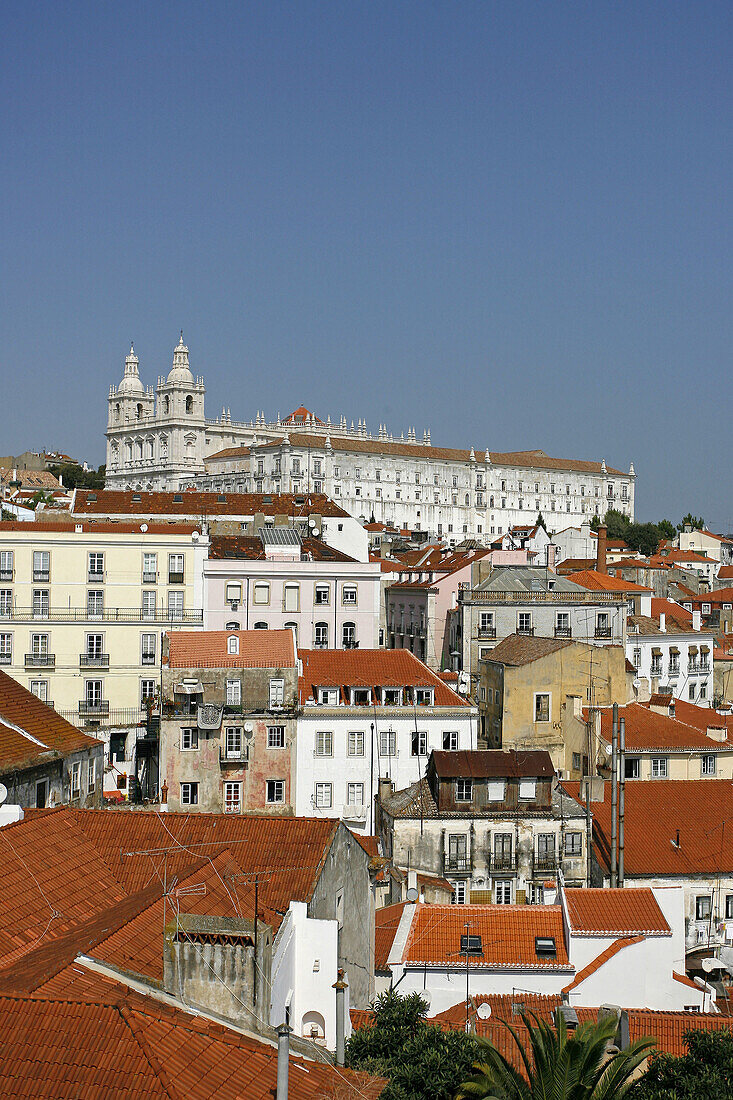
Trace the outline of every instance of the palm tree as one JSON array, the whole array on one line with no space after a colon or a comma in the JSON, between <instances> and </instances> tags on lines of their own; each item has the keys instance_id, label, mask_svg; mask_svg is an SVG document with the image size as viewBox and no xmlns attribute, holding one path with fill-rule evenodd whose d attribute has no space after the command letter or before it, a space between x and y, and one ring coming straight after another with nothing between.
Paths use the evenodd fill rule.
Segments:
<instances>
[{"instance_id":1,"label":"palm tree","mask_svg":"<svg viewBox=\"0 0 733 1100\"><path fill-rule=\"evenodd\" d=\"M556 1029L533 1013L526 1013L533 1017L534 1023L525 1018L529 1042L523 1043L515 1029L506 1023L517 1045L524 1073L518 1070L486 1039L479 1040L484 1058L472 1066L476 1073L459 1087L454 1100L588 1100L620 1100L633 1085L632 1077L654 1044L652 1039L637 1040L625 1050L608 1055L608 1046L615 1036L618 1021L611 1015L596 1022L587 1022L569 1034L564 1016L558 1012Z\"/></svg>"}]
</instances>

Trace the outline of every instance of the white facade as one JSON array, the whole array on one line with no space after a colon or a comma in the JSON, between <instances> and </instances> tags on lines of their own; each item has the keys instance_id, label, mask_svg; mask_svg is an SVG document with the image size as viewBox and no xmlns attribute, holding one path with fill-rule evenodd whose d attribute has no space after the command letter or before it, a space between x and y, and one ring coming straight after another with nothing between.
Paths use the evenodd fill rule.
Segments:
<instances>
[{"instance_id":1,"label":"white facade","mask_svg":"<svg viewBox=\"0 0 733 1100\"><path fill-rule=\"evenodd\" d=\"M715 634L696 631L688 633L666 632L664 614L661 615L661 631L653 633L642 633L643 625L635 626L642 621L638 618L630 620L626 644L626 656L636 669L636 679L645 683L651 694L665 687L675 698L688 701L702 707L711 707L713 700L713 651L715 643ZM649 619L650 624L660 621Z\"/></svg>"},{"instance_id":2,"label":"white facade","mask_svg":"<svg viewBox=\"0 0 733 1100\"><path fill-rule=\"evenodd\" d=\"M354 832L370 835L374 833L372 810L380 776L391 781L398 791L423 777L429 754L435 749L476 749L477 711L471 707L402 706L392 707L310 705L307 701L298 720L296 756L296 783L295 812L297 816L341 817Z\"/></svg>"},{"instance_id":3,"label":"white facade","mask_svg":"<svg viewBox=\"0 0 733 1100\"><path fill-rule=\"evenodd\" d=\"M635 475L632 464L627 474L598 462L549 460L540 450L505 454L491 453L488 448L452 449L432 447L428 430L420 442L413 428L398 440L381 425L377 438L367 433L365 421L349 428L343 416L339 423L323 422L304 409L283 421L267 422L262 414L248 423L234 422L226 409L217 421L204 418L204 378L192 376L182 335L168 377L159 379L155 392L140 381L138 359L131 348L121 385L110 388L107 436L107 486L111 488L170 489L196 484L205 489L264 492L326 492L365 523L373 514L376 520L425 531L455 544L467 536L486 542L519 524L533 524L541 510L551 530L616 507L633 519ZM221 454L229 448L243 448L241 455Z\"/></svg>"}]
</instances>

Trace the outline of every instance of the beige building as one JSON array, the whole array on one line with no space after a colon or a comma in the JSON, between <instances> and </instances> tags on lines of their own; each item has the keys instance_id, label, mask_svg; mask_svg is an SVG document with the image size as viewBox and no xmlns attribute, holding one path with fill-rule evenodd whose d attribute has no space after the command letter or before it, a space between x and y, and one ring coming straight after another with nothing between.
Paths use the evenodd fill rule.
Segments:
<instances>
[{"instance_id":1,"label":"beige building","mask_svg":"<svg viewBox=\"0 0 733 1100\"><path fill-rule=\"evenodd\" d=\"M159 696L162 631L202 626L202 575L208 540L191 524L150 524L79 521L66 525L37 521L0 523L0 664L6 672L78 727L136 726L146 715L144 700Z\"/></svg>"},{"instance_id":2,"label":"beige building","mask_svg":"<svg viewBox=\"0 0 733 1100\"><path fill-rule=\"evenodd\" d=\"M515 634L505 639L491 653L491 657L480 662L478 697L479 715L479 743L491 748L544 749L549 752L556 770L564 777L580 778L590 765L593 773L597 762L589 758L587 726L581 709L589 705L598 706L627 701L633 694L632 678L622 646L595 646L566 639L522 637Z\"/></svg>"}]
</instances>

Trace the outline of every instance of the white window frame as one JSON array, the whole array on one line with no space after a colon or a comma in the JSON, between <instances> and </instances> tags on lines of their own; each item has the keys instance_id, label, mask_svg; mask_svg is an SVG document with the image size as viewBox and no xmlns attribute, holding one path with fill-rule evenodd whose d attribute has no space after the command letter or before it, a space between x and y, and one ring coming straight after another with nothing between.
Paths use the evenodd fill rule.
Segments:
<instances>
[{"instance_id":1,"label":"white window frame","mask_svg":"<svg viewBox=\"0 0 733 1100\"><path fill-rule=\"evenodd\" d=\"M320 687L318 690L318 700L321 705L334 706L338 705L339 697L339 689L334 687Z\"/></svg>"},{"instance_id":2,"label":"white window frame","mask_svg":"<svg viewBox=\"0 0 733 1100\"><path fill-rule=\"evenodd\" d=\"M232 634L227 637L227 655L239 655L239 638L236 634Z\"/></svg>"},{"instance_id":3,"label":"white window frame","mask_svg":"<svg viewBox=\"0 0 733 1100\"><path fill-rule=\"evenodd\" d=\"M267 726L267 747L272 749L285 748L285 727L282 725Z\"/></svg>"},{"instance_id":4,"label":"white window frame","mask_svg":"<svg viewBox=\"0 0 733 1100\"><path fill-rule=\"evenodd\" d=\"M81 761L76 761L72 763L70 771L70 797L72 798L79 797L81 793Z\"/></svg>"},{"instance_id":5,"label":"white window frame","mask_svg":"<svg viewBox=\"0 0 733 1100\"><path fill-rule=\"evenodd\" d=\"M353 757L364 757L364 752L365 738L364 731L349 731L347 737L347 755Z\"/></svg>"},{"instance_id":6,"label":"white window frame","mask_svg":"<svg viewBox=\"0 0 733 1100\"><path fill-rule=\"evenodd\" d=\"M226 759L231 759L238 760L243 758L244 752L244 748L243 731L241 726L229 726L225 728L225 753Z\"/></svg>"},{"instance_id":7,"label":"white window frame","mask_svg":"<svg viewBox=\"0 0 733 1100\"><path fill-rule=\"evenodd\" d=\"M459 744L459 735L458 731L442 731L442 747L443 751L454 751L458 750ZM448 739L448 744L446 744L446 739Z\"/></svg>"},{"instance_id":8,"label":"white window frame","mask_svg":"<svg viewBox=\"0 0 733 1100\"><path fill-rule=\"evenodd\" d=\"M283 779L270 779L266 781L265 801L267 805L283 804L285 801L285 785L286 781Z\"/></svg>"},{"instance_id":9,"label":"white window frame","mask_svg":"<svg viewBox=\"0 0 733 1100\"><path fill-rule=\"evenodd\" d=\"M253 590L253 604L262 606L269 605L270 601L270 586L269 582L258 581L254 583Z\"/></svg>"},{"instance_id":10,"label":"white window frame","mask_svg":"<svg viewBox=\"0 0 733 1100\"><path fill-rule=\"evenodd\" d=\"M652 756L650 763L650 773L652 779L667 779L669 770L669 758L666 756Z\"/></svg>"},{"instance_id":11,"label":"white window frame","mask_svg":"<svg viewBox=\"0 0 733 1100\"><path fill-rule=\"evenodd\" d=\"M228 679L226 682L226 705L232 707L240 707L242 703L242 687L241 680L237 679Z\"/></svg>"},{"instance_id":12,"label":"white window frame","mask_svg":"<svg viewBox=\"0 0 733 1100\"><path fill-rule=\"evenodd\" d=\"M238 814L242 812L242 783L235 781L225 781L223 792L223 808L225 814Z\"/></svg>"},{"instance_id":13,"label":"white window frame","mask_svg":"<svg viewBox=\"0 0 733 1100\"><path fill-rule=\"evenodd\" d=\"M455 780L455 802L468 803L473 800L473 779L462 777Z\"/></svg>"},{"instance_id":14,"label":"white window frame","mask_svg":"<svg viewBox=\"0 0 733 1100\"><path fill-rule=\"evenodd\" d=\"M716 754L702 754L701 759L701 776L705 777L717 775L716 774L717 761Z\"/></svg>"},{"instance_id":15,"label":"white window frame","mask_svg":"<svg viewBox=\"0 0 733 1100\"><path fill-rule=\"evenodd\" d=\"M428 731L415 731L413 730L411 734L411 755L417 757L428 755ZM417 738L417 752L415 752L415 738Z\"/></svg>"},{"instance_id":16,"label":"white window frame","mask_svg":"<svg viewBox=\"0 0 733 1100\"><path fill-rule=\"evenodd\" d=\"M342 606L356 606L358 602L358 588L356 584L344 584L342 587Z\"/></svg>"},{"instance_id":17,"label":"white window frame","mask_svg":"<svg viewBox=\"0 0 733 1100\"><path fill-rule=\"evenodd\" d=\"M181 727L180 732L180 750L184 752L195 751L199 751L199 736L197 727Z\"/></svg>"},{"instance_id":18,"label":"white window frame","mask_svg":"<svg viewBox=\"0 0 733 1100\"><path fill-rule=\"evenodd\" d=\"M364 805L364 796L365 786L363 781L349 781L347 784L347 804L352 805Z\"/></svg>"},{"instance_id":19,"label":"white window frame","mask_svg":"<svg viewBox=\"0 0 733 1100\"><path fill-rule=\"evenodd\" d=\"M535 801L537 796L536 788L538 782L533 778L520 778L518 788L518 801Z\"/></svg>"},{"instance_id":20,"label":"white window frame","mask_svg":"<svg viewBox=\"0 0 733 1100\"><path fill-rule=\"evenodd\" d=\"M379 734L380 742L379 740L380 757L393 757L397 755L396 731L392 730L380 730Z\"/></svg>"},{"instance_id":21,"label":"white window frame","mask_svg":"<svg viewBox=\"0 0 733 1100\"><path fill-rule=\"evenodd\" d=\"M543 691L533 693L533 720L534 724L548 724L552 719L552 693ZM542 719L537 717L538 707L538 700L547 698L547 719Z\"/></svg>"},{"instance_id":22,"label":"white window frame","mask_svg":"<svg viewBox=\"0 0 733 1100\"><path fill-rule=\"evenodd\" d=\"M285 683L284 678L276 677L269 680L269 709L274 709L282 707L284 703Z\"/></svg>"},{"instance_id":23,"label":"white window frame","mask_svg":"<svg viewBox=\"0 0 733 1100\"><path fill-rule=\"evenodd\" d=\"M283 592L283 610L287 613L297 613L300 609L300 585L296 582L289 582L284 585Z\"/></svg>"},{"instance_id":24,"label":"white window frame","mask_svg":"<svg viewBox=\"0 0 733 1100\"><path fill-rule=\"evenodd\" d=\"M314 751L314 755L320 757L333 757L333 731L316 731L315 736Z\"/></svg>"},{"instance_id":25,"label":"white window frame","mask_svg":"<svg viewBox=\"0 0 733 1100\"><path fill-rule=\"evenodd\" d=\"M314 806L319 809L329 809L333 807L333 786L331 782L318 782L315 784L314 797Z\"/></svg>"},{"instance_id":26,"label":"white window frame","mask_svg":"<svg viewBox=\"0 0 733 1100\"><path fill-rule=\"evenodd\" d=\"M186 781L180 783L180 805L199 805L199 782Z\"/></svg>"}]
</instances>

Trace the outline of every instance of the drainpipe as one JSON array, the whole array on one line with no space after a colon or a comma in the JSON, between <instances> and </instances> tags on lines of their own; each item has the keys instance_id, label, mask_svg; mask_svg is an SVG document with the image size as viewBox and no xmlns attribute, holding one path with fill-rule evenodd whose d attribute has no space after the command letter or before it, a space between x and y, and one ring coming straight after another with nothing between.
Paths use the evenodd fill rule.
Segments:
<instances>
[{"instance_id":1,"label":"drainpipe","mask_svg":"<svg viewBox=\"0 0 733 1100\"><path fill-rule=\"evenodd\" d=\"M619 819L618 842L618 886L623 888L624 882L624 825L625 803L625 717L621 717L619 731Z\"/></svg>"},{"instance_id":2,"label":"drainpipe","mask_svg":"<svg viewBox=\"0 0 733 1100\"><path fill-rule=\"evenodd\" d=\"M287 1023L283 1023L277 1028L278 1042L277 1073L276 1100L288 1100L289 1056L289 1036L292 1030Z\"/></svg>"},{"instance_id":3,"label":"drainpipe","mask_svg":"<svg viewBox=\"0 0 733 1100\"><path fill-rule=\"evenodd\" d=\"M613 703L613 723L611 727L611 888L615 887L618 872L617 863L619 856L619 843L616 836L616 812L619 805L619 704Z\"/></svg>"},{"instance_id":4,"label":"drainpipe","mask_svg":"<svg viewBox=\"0 0 733 1100\"><path fill-rule=\"evenodd\" d=\"M345 1062L345 991L347 983L343 980L344 972L340 967L338 970L338 981L331 986L336 990L336 1041L335 1064L338 1066L344 1066Z\"/></svg>"}]
</instances>

